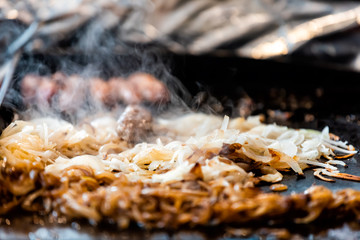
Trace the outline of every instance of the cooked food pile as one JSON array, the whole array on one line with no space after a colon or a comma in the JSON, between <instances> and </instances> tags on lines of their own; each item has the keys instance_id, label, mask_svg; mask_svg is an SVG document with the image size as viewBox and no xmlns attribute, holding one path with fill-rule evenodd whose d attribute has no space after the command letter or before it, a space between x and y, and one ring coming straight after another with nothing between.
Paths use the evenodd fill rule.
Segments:
<instances>
[{"instance_id":1,"label":"cooked food pile","mask_svg":"<svg viewBox=\"0 0 360 240\"><path fill-rule=\"evenodd\" d=\"M259 117L239 118L231 119L197 113L190 113L174 118L153 117L148 110L139 105L129 105L118 118L111 115L99 117L74 125L66 121L53 118L41 118L28 121L16 120L4 130L0 138L0 188L1 196L0 213L5 214L16 208L37 212L53 217L84 218L94 223L107 220L117 223L120 228L127 228L132 221L149 228L174 228L184 225L212 225L224 223L240 223L267 220L290 220L296 223L308 223L328 214L354 214L359 217L360 192L348 189L334 193L322 186L313 186L306 192L284 196L276 193L263 193L256 186L262 182L280 183L282 179L282 171L291 171L301 176L305 168L316 166L315 175L329 181L328 176L358 180L357 176L340 174L336 166L345 164L342 158L350 157L356 153L354 148L330 133L327 127L321 132L313 130L294 129L273 124L262 124Z\"/></svg>"}]
</instances>

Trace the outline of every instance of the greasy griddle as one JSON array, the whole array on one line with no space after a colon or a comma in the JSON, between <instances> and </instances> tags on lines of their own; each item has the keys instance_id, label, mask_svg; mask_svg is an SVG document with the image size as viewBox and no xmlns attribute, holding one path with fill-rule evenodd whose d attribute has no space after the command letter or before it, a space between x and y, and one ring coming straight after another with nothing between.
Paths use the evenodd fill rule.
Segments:
<instances>
[{"instance_id":1,"label":"greasy griddle","mask_svg":"<svg viewBox=\"0 0 360 240\"><path fill-rule=\"evenodd\" d=\"M292 117L280 123L297 128L301 127L321 130L325 126L329 126L331 132L352 144L356 149L360 149L360 104L356 104L357 95L360 91L359 80L360 74L321 66L312 66L302 63L284 63L273 61L257 61L233 58L175 56L171 56L173 62L172 71L190 91L192 95L196 95L198 91L205 91L224 102L235 102L239 96L249 95L257 104L257 109L253 112L267 115L269 109L294 112ZM133 225L127 230L119 230L114 223L102 223L96 226L84 221L77 221L65 223L50 223L46 218L20 212L13 212L8 216L0 219L0 239L22 239L26 238L35 239L259 239L265 236L271 238L272 230L285 229L290 232L292 237L326 239L347 239L351 236L355 239L360 237L360 225L353 221L344 222L324 221L301 225L256 224L239 226L223 226L191 229L185 228L173 231L157 230L149 231ZM314 177L312 168L305 171L305 178L301 178L291 173L284 173L283 183L288 186L288 190L279 194L287 194L303 192L312 185L322 185L334 191L346 188L352 188L360 191L360 183L338 179L333 183L324 182ZM272 88L283 90L285 97L294 95L297 99L308 98L313 102L312 109L290 109L283 106L277 106L276 96L270 94ZM357 153L355 156L347 160L347 168L339 166L340 171L360 176L360 157ZM230 229L236 229L242 227L250 231L246 235L231 235ZM234 114L236 103L232 107L222 109L229 115ZM320 87L324 93L317 97L314 91ZM305 114L312 114L315 118L310 121L305 119ZM270 192L269 185L262 185L262 191ZM23 65L20 64L19 75L24 73ZM53 65L57 64L56 60L52 60ZM337 84L332 84L333 80L337 80ZM46 56L47 61L53 58Z\"/></svg>"}]
</instances>

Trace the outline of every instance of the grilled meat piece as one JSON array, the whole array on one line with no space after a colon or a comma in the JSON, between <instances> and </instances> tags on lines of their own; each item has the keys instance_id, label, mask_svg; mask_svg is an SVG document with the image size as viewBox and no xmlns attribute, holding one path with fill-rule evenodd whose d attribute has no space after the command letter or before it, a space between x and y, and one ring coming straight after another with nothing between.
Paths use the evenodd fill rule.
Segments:
<instances>
[{"instance_id":1,"label":"grilled meat piece","mask_svg":"<svg viewBox=\"0 0 360 240\"><path fill-rule=\"evenodd\" d=\"M130 143L136 143L142 140L151 132L152 128L152 117L151 113L144 108L138 105L130 105L126 107L126 108L119 118L118 123L117 131L120 137L124 140Z\"/></svg>"},{"instance_id":2,"label":"grilled meat piece","mask_svg":"<svg viewBox=\"0 0 360 240\"><path fill-rule=\"evenodd\" d=\"M58 109L63 112L74 112L82 106L86 99L87 89L83 87L87 85L86 84L85 79L78 75L71 75L64 79L65 80L61 83L61 87L60 89L57 93L57 99Z\"/></svg>"},{"instance_id":3,"label":"grilled meat piece","mask_svg":"<svg viewBox=\"0 0 360 240\"><path fill-rule=\"evenodd\" d=\"M31 74L25 76L22 80L21 85L21 90L22 94L24 97L26 102L32 104L49 105L53 96L58 92L59 88L58 84L49 77L45 76L39 76Z\"/></svg>"},{"instance_id":4,"label":"grilled meat piece","mask_svg":"<svg viewBox=\"0 0 360 240\"><path fill-rule=\"evenodd\" d=\"M93 78L87 79L75 74L68 76L61 72L57 72L50 76L40 76L32 74L28 74L22 79L21 86L21 91L26 103L41 106L51 107L62 112L72 112L80 107L86 100L87 95L106 106L114 106L119 103L130 104L138 104L142 102L157 103L169 102L169 94L165 85L159 80L149 74L143 73L135 73L131 75L126 79L121 77L115 77L106 81L100 78Z\"/></svg>"},{"instance_id":5,"label":"grilled meat piece","mask_svg":"<svg viewBox=\"0 0 360 240\"><path fill-rule=\"evenodd\" d=\"M160 81L150 74L138 72L131 75L126 79L120 77L112 78L109 80L107 88L108 92L105 96L111 96L111 99L115 101L120 101L129 104L137 104L143 102L160 103L169 101L169 94L167 89L165 85Z\"/></svg>"},{"instance_id":6,"label":"grilled meat piece","mask_svg":"<svg viewBox=\"0 0 360 240\"><path fill-rule=\"evenodd\" d=\"M140 89L137 89L133 84L126 80L122 78L117 77L115 78L111 78L108 83L109 87L109 93L117 103L119 101L129 104L137 104L143 101L142 93L141 93Z\"/></svg>"},{"instance_id":7,"label":"grilled meat piece","mask_svg":"<svg viewBox=\"0 0 360 240\"><path fill-rule=\"evenodd\" d=\"M99 101L105 104L106 105L113 105L117 100L116 101L116 96L114 95L111 87L113 87L108 83L110 82L105 82L103 79L99 78L92 78L90 81L90 89L92 97L98 101Z\"/></svg>"},{"instance_id":8,"label":"grilled meat piece","mask_svg":"<svg viewBox=\"0 0 360 240\"><path fill-rule=\"evenodd\" d=\"M169 94L167 89L165 85L160 81L150 74L138 72L133 74L128 77L128 80L141 95L141 96L144 101L151 102L165 102L169 101Z\"/></svg>"}]
</instances>

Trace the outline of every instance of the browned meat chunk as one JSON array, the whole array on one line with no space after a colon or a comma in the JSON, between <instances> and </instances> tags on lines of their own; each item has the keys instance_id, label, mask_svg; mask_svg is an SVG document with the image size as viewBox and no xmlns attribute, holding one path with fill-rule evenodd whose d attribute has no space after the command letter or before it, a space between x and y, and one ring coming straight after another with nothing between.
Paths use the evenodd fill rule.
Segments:
<instances>
[{"instance_id":1,"label":"browned meat chunk","mask_svg":"<svg viewBox=\"0 0 360 240\"><path fill-rule=\"evenodd\" d=\"M58 90L58 86L48 78L47 77L43 77L38 86L38 90L36 93L36 99L38 103L43 104L49 103Z\"/></svg>"},{"instance_id":2,"label":"browned meat chunk","mask_svg":"<svg viewBox=\"0 0 360 240\"><path fill-rule=\"evenodd\" d=\"M140 103L143 99L140 92L135 87L135 86L128 81L122 78L111 78L108 83L111 90L110 93L115 98L116 102L120 101L129 104L136 104Z\"/></svg>"},{"instance_id":3,"label":"browned meat chunk","mask_svg":"<svg viewBox=\"0 0 360 240\"><path fill-rule=\"evenodd\" d=\"M110 79L108 83L108 94L112 99L116 101L120 101L129 104L137 104L143 102L150 102L154 103L163 102L169 102L169 94L167 89L165 85L160 81L151 75L149 74L139 72L131 75L126 79L118 77Z\"/></svg>"},{"instance_id":4,"label":"browned meat chunk","mask_svg":"<svg viewBox=\"0 0 360 240\"><path fill-rule=\"evenodd\" d=\"M116 99L112 91L110 84L99 78L94 78L90 80L90 88L91 94L94 98L94 99L103 103L106 105L113 105L116 101Z\"/></svg>"},{"instance_id":5,"label":"browned meat chunk","mask_svg":"<svg viewBox=\"0 0 360 240\"><path fill-rule=\"evenodd\" d=\"M167 102L169 99L169 94L167 89L165 85L160 81L153 76L149 74L145 73L142 73L138 72L140 73L135 73L131 75L128 77L128 81L133 85L137 92L141 93L141 96L143 100L150 102Z\"/></svg>"},{"instance_id":6,"label":"browned meat chunk","mask_svg":"<svg viewBox=\"0 0 360 240\"><path fill-rule=\"evenodd\" d=\"M84 103L87 89L85 80L78 75L72 75L64 79L63 83L61 84L61 88L58 92L57 106L60 111L74 111L78 109Z\"/></svg>"},{"instance_id":7,"label":"browned meat chunk","mask_svg":"<svg viewBox=\"0 0 360 240\"><path fill-rule=\"evenodd\" d=\"M36 97L35 96L36 92L38 88L38 86L42 79L42 77L36 75L28 74L30 75L26 75L22 80L21 85L21 90L24 97L28 99Z\"/></svg>"},{"instance_id":8,"label":"browned meat chunk","mask_svg":"<svg viewBox=\"0 0 360 240\"><path fill-rule=\"evenodd\" d=\"M40 105L45 106L49 105L53 96L55 95L58 90L58 88L57 84L48 77L44 77L33 75L26 75L22 81L21 86L21 91L23 95L26 102L35 103Z\"/></svg>"},{"instance_id":9,"label":"browned meat chunk","mask_svg":"<svg viewBox=\"0 0 360 240\"><path fill-rule=\"evenodd\" d=\"M117 131L120 137L124 140L130 143L136 143L143 140L150 133L152 129L152 118L151 113L144 108L138 105L130 105L126 107L126 108L119 118L118 123Z\"/></svg>"}]
</instances>

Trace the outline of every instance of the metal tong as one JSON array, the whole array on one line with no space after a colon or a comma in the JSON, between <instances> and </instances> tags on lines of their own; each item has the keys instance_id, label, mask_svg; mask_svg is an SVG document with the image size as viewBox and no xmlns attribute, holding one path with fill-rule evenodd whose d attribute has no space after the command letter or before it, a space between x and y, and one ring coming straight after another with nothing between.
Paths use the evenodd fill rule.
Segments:
<instances>
[{"instance_id":1,"label":"metal tong","mask_svg":"<svg viewBox=\"0 0 360 240\"><path fill-rule=\"evenodd\" d=\"M84 12L81 8L73 11L62 13L51 17L45 20L37 20L33 21L23 33L7 48L5 56L5 60L3 64L0 68L0 106L1 106L5 97L7 91L10 86L12 80L13 74L21 55L24 50L26 45L36 38L37 36L46 35L50 35L54 33L58 33L64 31L68 31L74 28L74 24L75 25L81 24L87 20L91 14L83 14Z\"/></svg>"},{"instance_id":2,"label":"metal tong","mask_svg":"<svg viewBox=\"0 0 360 240\"><path fill-rule=\"evenodd\" d=\"M4 64L0 67L0 80L1 84L0 91L0 107L4 99L7 91L9 87L12 79L13 73L15 69L23 48L30 40L35 34L38 27L38 23L34 21L20 36L20 37L15 40L8 48L5 55L5 60Z\"/></svg>"}]
</instances>

